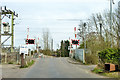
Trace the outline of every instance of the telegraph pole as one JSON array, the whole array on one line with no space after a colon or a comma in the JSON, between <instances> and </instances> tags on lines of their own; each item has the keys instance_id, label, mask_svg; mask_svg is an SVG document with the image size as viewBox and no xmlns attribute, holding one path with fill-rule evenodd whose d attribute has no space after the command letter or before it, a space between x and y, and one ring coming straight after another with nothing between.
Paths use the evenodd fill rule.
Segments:
<instances>
[{"instance_id":1,"label":"telegraph pole","mask_svg":"<svg viewBox=\"0 0 120 80\"><path fill-rule=\"evenodd\" d=\"M2 18L1 20L2 11L2 7L0 5L0 59L1 57L2 50L1 43L1 22ZM1 60L0 62L1 64Z\"/></svg>"},{"instance_id":2,"label":"telegraph pole","mask_svg":"<svg viewBox=\"0 0 120 80\"><path fill-rule=\"evenodd\" d=\"M15 51L13 50L14 42L14 14L12 12L12 14L11 27L12 32L11 35L12 35L11 42L11 52Z\"/></svg>"},{"instance_id":3,"label":"telegraph pole","mask_svg":"<svg viewBox=\"0 0 120 80\"><path fill-rule=\"evenodd\" d=\"M120 50L120 0L118 3L118 14L119 20L118 18L119 23L118 30L118 44L119 42L118 47ZM119 68L120 70L120 58L119 59L119 63L118 61ZM120 56L120 53L118 53L119 55Z\"/></svg>"},{"instance_id":4,"label":"telegraph pole","mask_svg":"<svg viewBox=\"0 0 120 80\"><path fill-rule=\"evenodd\" d=\"M118 22L119 20L118 32L119 37L118 38L119 43L118 47L120 50L120 0L118 3L118 15L119 17ZM119 52L119 54L120 54L120 53Z\"/></svg>"},{"instance_id":5,"label":"telegraph pole","mask_svg":"<svg viewBox=\"0 0 120 80\"><path fill-rule=\"evenodd\" d=\"M53 38L51 41L51 50L53 54Z\"/></svg>"},{"instance_id":6,"label":"telegraph pole","mask_svg":"<svg viewBox=\"0 0 120 80\"><path fill-rule=\"evenodd\" d=\"M112 0L110 0L110 33L112 33ZM109 35L111 35L110 39L111 37L111 42L110 40L111 44L111 49L112 47L112 34Z\"/></svg>"}]
</instances>

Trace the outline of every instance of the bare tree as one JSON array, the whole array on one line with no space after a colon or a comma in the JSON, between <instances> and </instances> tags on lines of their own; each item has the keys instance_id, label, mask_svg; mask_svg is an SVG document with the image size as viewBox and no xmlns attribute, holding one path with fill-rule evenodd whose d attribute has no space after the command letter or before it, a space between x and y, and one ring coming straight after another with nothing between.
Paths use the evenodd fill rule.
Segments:
<instances>
[{"instance_id":1,"label":"bare tree","mask_svg":"<svg viewBox=\"0 0 120 80\"><path fill-rule=\"evenodd\" d=\"M43 29L43 35L42 36L43 38L44 50L50 49L50 33L48 28L44 28L46 29Z\"/></svg>"}]
</instances>

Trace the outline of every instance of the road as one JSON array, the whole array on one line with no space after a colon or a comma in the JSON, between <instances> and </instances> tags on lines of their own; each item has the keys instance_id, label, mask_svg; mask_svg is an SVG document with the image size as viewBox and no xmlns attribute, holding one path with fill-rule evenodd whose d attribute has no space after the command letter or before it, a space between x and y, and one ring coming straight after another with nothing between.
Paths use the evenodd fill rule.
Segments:
<instances>
[{"instance_id":1,"label":"road","mask_svg":"<svg viewBox=\"0 0 120 80\"><path fill-rule=\"evenodd\" d=\"M67 58L41 58L43 59L38 59L36 63L28 70L24 76L24 78L102 78L104 77L90 72L89 70L85 69L85 67L83 67L87 65L79 65L72 64L67 61Z\"/></svg>"}]
</instances>

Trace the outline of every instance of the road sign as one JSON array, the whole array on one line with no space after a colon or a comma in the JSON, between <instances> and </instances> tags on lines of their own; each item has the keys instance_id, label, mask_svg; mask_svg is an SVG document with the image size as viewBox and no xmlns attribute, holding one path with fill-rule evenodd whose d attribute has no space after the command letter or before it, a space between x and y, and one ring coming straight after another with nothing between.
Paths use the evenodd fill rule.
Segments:
<instances>
[{"instance_id":1,"label":"road sign","mask_svg":"<svg viewBox=\"0 0 120 80\"><path fill-rule=\"evenodd\" d=\"M20 45L20 49L19 54L25 53L23 54L28 54L28 45Z\"/></svg>"}]
</instances>

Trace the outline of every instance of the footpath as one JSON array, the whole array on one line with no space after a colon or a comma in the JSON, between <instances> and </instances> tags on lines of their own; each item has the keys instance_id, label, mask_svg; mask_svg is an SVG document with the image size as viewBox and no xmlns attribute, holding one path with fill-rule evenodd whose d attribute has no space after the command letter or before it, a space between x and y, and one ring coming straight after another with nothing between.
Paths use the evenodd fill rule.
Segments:
<instances>
[{"instance_id":1,"label":"footpath","mask_svg":"<svg viewBox=\"0 0 120 80\"><path fill-rule=\"evenodd\" d=\"M21 70L20 65L10 64L5 64L3 65L2 66L2 78L19 78L23 77L26 72L27 72L29 68L22 68Z\"/></svg>"},{"instance_id":2,"label":"footpath","mask_svg":"<svg viewBox=\"0 0 120 80\"><path fill-rule=\"evenodd\" d=\"M3 78L24 78L24 76L27 72L32 66L31 66L27 68L20 68L20 65L12 64L0 64L0 79ZM37 59L34 60L37 61ZM33 63L33 65L34 65L34 64Z\"/></svg>"},{"instance_id":3,"label":"footpath","mask_svg":"<svg viewBox=\"0 0 120 80\"><path fill-rule=\"evenodd\" d=\"M81 62L71 58L68 58L67 61L72 64L79 65L81 69L82 68L85 69L89 71L93 70L97 65L86 65L82 63Z\"/></svg>"}]
</instances>

